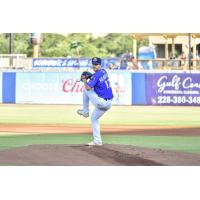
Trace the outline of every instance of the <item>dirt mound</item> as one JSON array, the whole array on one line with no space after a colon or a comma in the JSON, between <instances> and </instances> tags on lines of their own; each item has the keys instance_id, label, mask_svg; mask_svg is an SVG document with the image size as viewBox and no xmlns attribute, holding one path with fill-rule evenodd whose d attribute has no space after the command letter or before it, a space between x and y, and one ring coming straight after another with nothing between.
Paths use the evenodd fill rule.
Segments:
<instances>
[{"instance_id":1,"label":"dirt mound","mask_svg":"<svg viewBox=\"0 0 200 200\"><path fill-rule=\"evenodd\" d=\"M0 165L11 165L22 166L26 165L31 166L154 166L169 165L173 166L178 165L191 166L195 165L200 166L200 155L187 153L159 150L161 149L153 149L137 147L125 145L105 145L101 147L89 147L81 145L31 145L29 146L6 150L0 150Z\"/></svg>"}]
</instances>

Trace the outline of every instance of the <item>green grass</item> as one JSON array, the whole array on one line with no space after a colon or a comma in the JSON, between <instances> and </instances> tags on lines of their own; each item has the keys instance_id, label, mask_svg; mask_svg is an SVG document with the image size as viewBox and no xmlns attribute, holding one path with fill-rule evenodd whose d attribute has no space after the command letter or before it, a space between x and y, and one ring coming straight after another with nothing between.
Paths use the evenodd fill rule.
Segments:
<instances>
[{"instance_id":1,"label":"green grass","mask_svg":"<svg viewBox=\"0 0 200 200\"><path fill-rule=\"evenodd\" d=\"M200 107L173 107L165 106L167 107L151 106L113 106L111 110L104 115L101 120L101 124L120 125L147 125L182 126L200 126ZM0 124L44 124L60 125L75 124L90 124L90 119L84 119L76 114L76 110L81 106L57 105L0 105Z\"/></svg>"},{"instance_id":2,"label":"green grass","mask_svg":"<svg viewBox=\"0 0 200 200\"><path fill-rule=\"evenodd\" d=\"M33 144L82 144L87 143L90 139L91 141L91 136L87 135L73 135L55 134L50 134L48 135L27 135L9 136L0 136L0 149L4 149L13 148L30 145Z\"/></svg>"},{"instance_id":3,"label":"green grass","mask_svg":"<svg viewBox=\"0 0 200 200\"><path fill-rule=\"evenodd\" d=\"M168 150L173 150L194 153L200 153L200 137L191 137L169 136L139 136L133 135L135 136L127 135L103 135L103 139L105 144L120 144L137 146L141 147L154 148L158 148ZM29 145L34 144L85 144L92 139L90 135L72 135L54 134L51 135L32 135L10 136L0 136L0 149L6 149L20 147Z\"/></svg>"},{"instance_id":4,"label":"green grass","mask_svg":"<svg viewBox=\"0 0 200 200\"><path fill-rule=\"evenodd\" d=\"M132 125L139 126L137 125L146 126L150 125L159 126L161 125L166 126L181 126L200 127L200 107L171 107L167 106L165 107L157 106L113 106L111 110L104 115L101 119L101 124L108 125ZM84 124L90 124L90 119L86 119L77 115L76 110L81 106L59 105L10 105L0 104L0 124L30 124L53 125L59 126L60 125L66 125L71 124L75 125ZM144 147L165 149L196 153L200 153L200 137L164 136L143 136L107 135L103 136L105 143L116 144L124 144ZM6 136L7 132L4 136L0 136L0 149L14 148L34 144L84 144L91 140L92 136L88 135L63 135L59 134L41 135L34 135Z\"/></svg>"}]
</instances>

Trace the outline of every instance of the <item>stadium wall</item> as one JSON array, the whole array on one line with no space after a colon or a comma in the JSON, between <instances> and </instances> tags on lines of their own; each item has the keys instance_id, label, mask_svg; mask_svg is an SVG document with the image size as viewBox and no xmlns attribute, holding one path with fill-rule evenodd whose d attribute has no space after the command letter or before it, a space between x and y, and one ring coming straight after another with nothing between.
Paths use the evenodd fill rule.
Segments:
<instances>
[{"instance_id":1,"label":"stadium wall","mask_svg":"<svg viewBox=\"0 0 200 200\"><path fill-rule=\"evenodd\" d=\"M116 105L183 105L200 106L200 73L170 72L166 72L160 73L160 71L154 72L134 72L130 73L130 71L109 71L109 74L114 94L113 104ZM7 103L54 104L82 104L82 96L83 84L77 80L79 80L81 72L8 72L0 73L0 103Z\"/></svg>"},{"instance_id":2,"label":"stadium wall","mask_svg":"<svg viewBox=\"0 0 200 200\"><path fill-rule=\"evenodd\" d=\"M2 80L3 82L2 77L2 72L0 72L0 103L2 103Z\"/></svg>"},{"instance_id":3,"label":"stadium wall","mask_svg":"<svg viewBox=\"0 0 200 200\"><path fill-rule=\"evenodd\" d=\"M16 101L15 102L16 92L16 73L14 72L4 72L3 75L2 80L3 78L2 87L2 102L5 103L15 103Z\"/></svg>"},{"instance_id":4,"label":"stadium wall","mask_svg":"<svg viewBox=\"0 0 200 200\"><path fill-rule=\"evenodd\" d=\"M132 105L145 105L147 104L146 99L146 73L132 73Z\"/></svg>"},{"instance_id":5,"label":"stadium wall","mask_svg":"<svg viewBox=\"0 0 200 200\"><path fill-rule=\"evenodd\" d=\"M81 73L77 72L61 72L63 73L55 72L47 72L43 73L39 72L20 72L16 74L16 103L46 104L82 104L82 97L83 83L77 82L80 78ZM131 74L125 72L121 73L117 72L115 73L110 73L111 84L114 92L114 97L113 104L118 105L131 105L132 101Z\"/></svg>"},{"instance_id":6,"label":"stadium wall","mask_svg":"<svg viewBox=\"0 0 200 200\"><path fill-rule=\"evenodd\" d=\"M188 72L187 73L182 71L183 72L168 72L146 73L146 80L145 78L146 86L146 101L148 105L167 105L174 106L172 105L196 106L200 106L200 73Z\"/></svg>"}]
</instances>

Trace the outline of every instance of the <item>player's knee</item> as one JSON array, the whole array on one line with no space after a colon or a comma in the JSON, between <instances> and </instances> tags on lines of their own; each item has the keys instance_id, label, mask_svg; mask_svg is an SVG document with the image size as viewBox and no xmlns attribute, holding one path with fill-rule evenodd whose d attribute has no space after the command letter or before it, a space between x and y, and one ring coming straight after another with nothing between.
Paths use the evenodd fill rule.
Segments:
<instances>
[{"instance_id":1,"label":"player's knee","mask_svg":"<svg viewBox=\"0 0 200 200\"><path fill-rule=\"evenodd\" d=\"M91 121L95 121L96 120L95 116L91 115Z\"/></svg>"},{"instance_id":2,"label":"player's knee","mask_svg":"<svg viewBox=\"0 0 200 200\"><path fill-rule=\"evenodd\" d=\"M90 93L91 95L91 90L88 90L84 89L83 91L84 95L89 96Z\"/></svg>"},{"instance_id":3,"label":"player's knee","mask_svg":"<svg viewBox=\"0 0 200 200\"><path fill-rule=\"evenodd\" d=\"M96 115L92 114L91 117L91 121L95 121L99 119L98 118Z\"/></svg>"},{"instance_id":4,"label":"player's knee","mask_svg":"<svg viewBox=\"0 0 200 200\"><path fill-rule=\"evenodd\" d=\"M85 90L84 88L83 93L86 94L87 92L86 88Z\"/></svg>"}]
</instances>

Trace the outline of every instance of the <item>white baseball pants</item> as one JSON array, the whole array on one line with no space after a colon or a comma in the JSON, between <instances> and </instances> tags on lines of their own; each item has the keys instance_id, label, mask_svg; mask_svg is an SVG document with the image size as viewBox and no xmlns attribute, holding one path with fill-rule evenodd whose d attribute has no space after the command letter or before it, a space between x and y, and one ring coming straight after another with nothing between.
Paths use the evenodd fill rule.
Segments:
<instances>
[{"instance_id":1,"label":"white baseball pants","mask_svg":"<svg viewBox=\"0 0 200 200\"><path fill-rule=\"evenodd\" d=\"M92 90L86 91L88 90L84 89L83 94L83 109L85 112L89 112L89 101L91 101L91 102L94 106L95 107L92 113L91 118L92 127L94 142L97 143L102 143L102 140L100 132L100 128L99 119L105 112L111 108L112 104L112 100L107 100L107 101L102 98L101 98Z\"/></svg>"}]
</instances>

